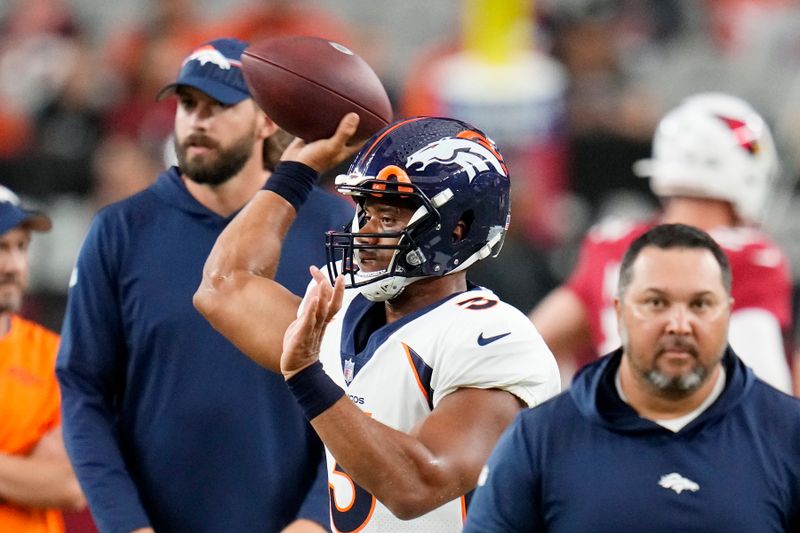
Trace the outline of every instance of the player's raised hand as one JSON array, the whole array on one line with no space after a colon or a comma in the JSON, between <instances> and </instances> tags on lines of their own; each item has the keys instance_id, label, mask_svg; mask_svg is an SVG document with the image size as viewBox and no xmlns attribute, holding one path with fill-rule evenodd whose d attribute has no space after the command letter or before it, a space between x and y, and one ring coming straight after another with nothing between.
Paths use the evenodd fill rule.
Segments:
<instances>
[{"instance_id":1,"label":"player's raised hand","mask_svg":"<svg viewBox=\"0 0 800 533\"><path fill-rule=\"evenodd\" d=\"M336 131L330 138L322 139L308 143L298 138L291 142L281 156L281 161L295 161L306 164L318 172L322 172L340 163L357 152L363 142L352 145L348 144L356 131L359 121L359 116L355 113L348 113L342 118Z\"/></svg>"},{"instance_id":2,"label":"player's raised hand","mask_svg":"<svg viewBox=\"0 0 800 533\"><path fill-rule=\"evenodd\" d=\"M303 308L301 314L287 329L284 337L283 348L280 365L282 374L287 380L300 371L318 360L322 337L328 324L341 307L344 291L344 284L343 279L340 275L332 287L328 279L318 268L312 266L310 270L314 281L306 292Z\"/></svg>"}]
</instances>

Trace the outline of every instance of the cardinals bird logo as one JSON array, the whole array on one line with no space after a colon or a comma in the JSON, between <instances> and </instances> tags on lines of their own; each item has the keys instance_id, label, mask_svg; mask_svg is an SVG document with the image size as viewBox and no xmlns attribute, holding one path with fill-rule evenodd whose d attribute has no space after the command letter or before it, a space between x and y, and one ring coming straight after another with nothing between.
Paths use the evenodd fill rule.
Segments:
<instances>
[{"instance_id":1,"label":"cardinals bird logo","mask_svg":"<svg viewBox=\"0 0 800 533\"><path fill-rule=\"evenodd\" d=\"M738 119L721 116L717 117L725 123L732 132L739 146L752 155L759 153L760 147L757 134L746 122Z\"/></svg>"}]
</instances>

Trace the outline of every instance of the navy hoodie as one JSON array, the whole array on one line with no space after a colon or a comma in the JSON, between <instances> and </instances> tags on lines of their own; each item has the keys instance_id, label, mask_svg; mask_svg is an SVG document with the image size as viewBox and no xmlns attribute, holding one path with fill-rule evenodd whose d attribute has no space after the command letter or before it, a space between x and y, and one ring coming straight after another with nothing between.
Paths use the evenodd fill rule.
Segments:
<instances>
[{"instance_id":1,"label":"navy hoodie","mask_svg":"<svg viewBox=\"0 0 800 533\"><path fill-rule=\"evenodd\" d=\"M645 531L655 533L800 532L800 401L780 392L756 378L729 348L723 359L727 378L722 395L696 419L675 433L641 417L619 397L613 381L621 360L621 349L581 370L570 389L535 409L524 411L502 437L486 466L485 483L475 492L464 532L624 532Z\"/></svg>"},{"instance_id":2,"label":"navy hoodie","mask_svg":"<svg viewBox=\"0 0 800 533\"><path fill-rule=\"evenodd\" d=\"M284 383L283 378L258 366L217 333L193 307L192 297L201 280L202 267L218 235L231 220L209 211L190 195L173 166L145 191L102 210L94 219L80 253L70 293L56 370L62 389L63 426L66 446L99 528L107 533L125 533L148 524L162 532L277 532L299 514L326 523L328 518L327 493L322 447ZM276 279L300 296L309 281L308 265L325 263L324 230L338 229L353 216L350 204L316 188L301 209L286 239ZM320 489L307 501L306 495L316 477Z\"/></svg>"}]
</instances>

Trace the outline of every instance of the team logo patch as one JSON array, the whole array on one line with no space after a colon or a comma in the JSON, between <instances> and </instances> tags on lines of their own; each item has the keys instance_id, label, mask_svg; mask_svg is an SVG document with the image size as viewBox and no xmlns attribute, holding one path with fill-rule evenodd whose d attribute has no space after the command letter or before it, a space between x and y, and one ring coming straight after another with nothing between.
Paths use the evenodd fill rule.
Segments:
<instances>
[{"instance_id":1,"label":"team logo patch","mask_svg":"<svg viewBox=\"0 0 800 533\"><path fill-rule=\"evenodd\" d=\"M741 120L722 116L718 116L719 119L725 123L734 135L737 141L738 145L753 155L757 154L760 150L760 145L758 141L756 133L749 127L747 123Z\"/></svg>"},{"instance_id":2,"label":"team logo patch","mask_svg":"<svg viewBox=\"0 0 800 533\"><path fill-rule=\"evenodd\" d=\"M0 186L0 203L9 203L16 206L20 205L20 201L17 195L10 190L5 187Z\"/></svg>"},{"instance_id":3,"label":"team logo patch","mask_svg":"<svg viewBox=\"0 0 800 533\"><path fill-rule=\"evenodd\" d=\"M659 485L664 488L672 490L679 495L684 491L697 492L700 488L697 483L677 473L675 472L662 476L659 481Z\"/></svg>"},{"instance_id":4,"label":"team logo patch","mask_svg":"<svg viewBox=\"0 0 800 533\"><path fill-rule=\"evenodd\" d=\"M477 342L479 346L485 346L491 343L501 339L511 334L511 332L508 332L488 337L484 337L483 331L478 335Z\"/></svg>"},{"instance_id":5,"label":"team logo patch","mask_svg":"<svg viewBox=\"0 0 800 533\"><path fill-rule=\"evenodd\" d=\"M347 384L349 385L353 379L354 375L354 371L355 367L353 359L347 359L344 363L343 372L344 378Z\"/></svg>"},{"instance_id":6,"label":"team logo patch","mask_svg":"<svg viewBox=\"0 0 800 533\"><path fill-rule=\"evenodd\" d=\"M241 63L239 61L228 59L218 50L211 45L205 45L193 51L183 62L183 66L190 61L199 61L201 65L211 63L224 70L230 70L232 66L241 67Z\"/></svg>"},{"instance_id":7,"label":"team logo patch","mask_svg":"<svg viewBox=\"0 0 800 533\"><path fill-rule=\"evenodd\" d=\"M406 162L406 169L419 165L418 171L423 171L430 165L436 163L444 165L456 165L461 167L467 174L470 183L479 172L493 170L500 174L506 175L505 170L495 155L486 147L472 140L457 138L447 138L429 144L409 156Z\"/></svg>"}]
</instances>

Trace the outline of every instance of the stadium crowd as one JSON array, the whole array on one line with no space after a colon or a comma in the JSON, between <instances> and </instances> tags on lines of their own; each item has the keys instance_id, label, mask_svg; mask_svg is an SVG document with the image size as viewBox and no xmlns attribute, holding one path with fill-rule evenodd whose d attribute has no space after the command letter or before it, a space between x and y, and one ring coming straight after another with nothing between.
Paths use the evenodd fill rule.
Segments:
<instances>
[{"instance_id":1,"label":"stadium crowd","mask_svg":"<svg viewBox=\"0 0 800 533\"><path fill-rule=\"evenodd\" d=\"M248 41L286 34L318 35L343 43L365 57L384 82L398 118L417 115L451 116L475 124L501 146L512 174L513 219L501 255L471 268L470 279L493 290L504 300L526 314L563 282L577 262L581 242L594 224L612 217L646 221L659 212L659 199L633 170L635 161L649 157L658 119L689 95L716 90L741 97L757 109L771 128L781 164L760 225L787 252L794 286L792 327L785 335L786 356L797 377L800 363L790 360L800 341L797 316L800 305L800 125L800 2L794 0L449 0L442 2L335 1L227 0L212 8L191 0L129 0L126 5L139 16L123 20L102 13L102 2L67 0L10 0L0 5L0 183L16 192L26 204L46 212L54 223L51 232L37 236L30 246L30 286L20 314L55 331L61 330L71 272L95 212L150 186L162 170L177 161L173 146L175 99L154 100L160 88L172 81L189 49L224 35ZM68 520L68 532L92 531L85 515ZM323 184L332 188L336 168L323 176Z\"/></svg>"}]
</instances>

